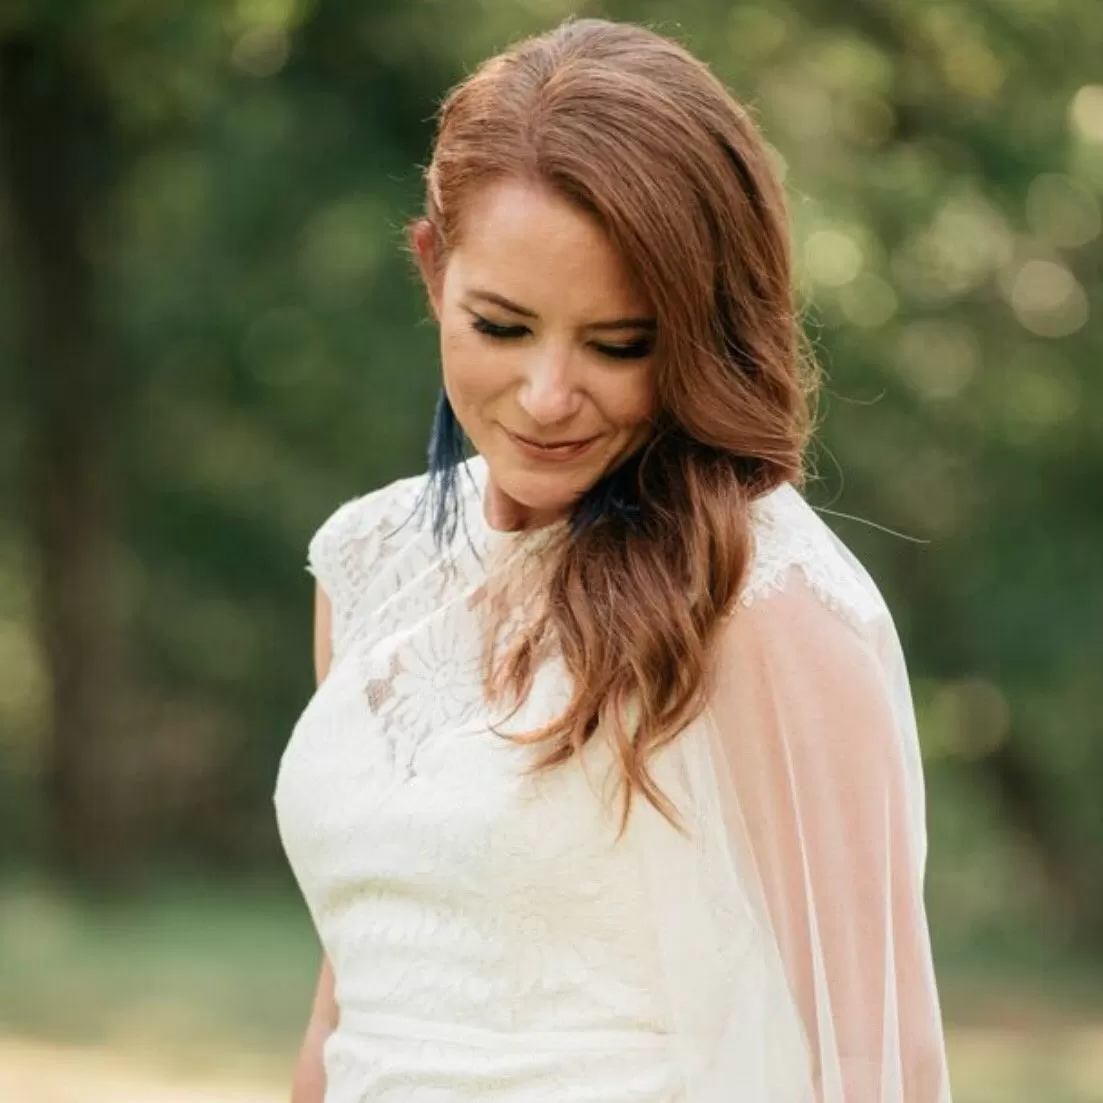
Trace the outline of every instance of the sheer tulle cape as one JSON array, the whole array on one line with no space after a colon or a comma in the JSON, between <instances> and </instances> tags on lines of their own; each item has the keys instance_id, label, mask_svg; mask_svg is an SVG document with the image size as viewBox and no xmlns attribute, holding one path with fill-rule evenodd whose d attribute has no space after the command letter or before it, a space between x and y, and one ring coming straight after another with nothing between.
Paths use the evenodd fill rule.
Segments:
<instances>
[{"instance_id":1,"label":"sheer tulle cape","mask_svg":"<svg viewBox=\"0 0 1103 1103\"><path fill-rule=\"evenodd\" d=\"M768 592L753 594L725 621L719 638L709 708L662 756L657 777L683 817L683 836L649 809L646 854L650 891L659 920L661 957L689 1103L947 1103L950 1099L942 1029L923 899L926 848L923 783L914 716L901 649L891 619L871 581L844 546L834 548L857 590L847 596L793 566L773 580Z\"/></svg>"}]
</instances>

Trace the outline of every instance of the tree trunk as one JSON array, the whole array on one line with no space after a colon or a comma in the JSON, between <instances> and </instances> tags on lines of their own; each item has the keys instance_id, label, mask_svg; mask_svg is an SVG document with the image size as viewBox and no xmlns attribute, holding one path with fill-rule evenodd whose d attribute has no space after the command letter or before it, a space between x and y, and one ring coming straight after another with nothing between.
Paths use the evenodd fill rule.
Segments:
<instances>
[{"instance_id":1,"label":"tree trunk","mask_svg":"<svg viewBox=\"0 0 1103 1103\"><path fill-rule=\"evenodd\" d=\"M121 655L114 581L114 484L111 441L118 404L103 328L97 313L94 261L89 254L90 227L108 186L112 163L112 128L96 83L49 23L39 32L29 31L0 40L0 158L13 241L22 327L20 350L21 384L29 428L23 474L40 632L52 688L50 734L46 760L46 795L56 857L68 872L95 878L118 866L123 841L117 804L112 798L110 747L119 699Z\"/></svg>"}]
</instances>

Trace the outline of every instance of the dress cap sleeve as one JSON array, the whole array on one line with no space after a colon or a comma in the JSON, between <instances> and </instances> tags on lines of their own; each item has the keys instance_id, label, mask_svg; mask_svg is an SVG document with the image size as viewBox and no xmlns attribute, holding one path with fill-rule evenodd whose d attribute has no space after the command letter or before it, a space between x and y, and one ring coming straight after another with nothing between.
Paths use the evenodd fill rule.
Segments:
<instances>
[{"instance_id":1,"label":"dress cap sleeve","mask_svg":"<svg viewBox=\"0 0 1103 1103\"><path fill-rule=\"evenodd\" d=\"M331 608L332 642L335 659L343 650L352 630L379 582L379 562L392 542L390 538L402 533L400 542L418 530L416 507L426 477L419 476L397 481L342 504L322 522L308 543L306 568L328 597Z\"/></svg>"}]
</instances>

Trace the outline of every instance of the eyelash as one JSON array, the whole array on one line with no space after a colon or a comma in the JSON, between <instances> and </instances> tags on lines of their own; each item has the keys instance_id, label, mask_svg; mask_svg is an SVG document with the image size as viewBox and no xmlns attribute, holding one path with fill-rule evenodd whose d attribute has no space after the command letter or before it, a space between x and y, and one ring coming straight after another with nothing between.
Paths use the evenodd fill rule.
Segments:
<instances>
[{"instance_id":1,"label":"eyelash","mask_svg":"<svg viewBox=\"0 0 1103 1103\"><path fill-rule=\"evenodd\" d=\"M650 338L642 338L623 345L611 345L595 343L591 346L598 352L611 359L622 360L642 359L652 353L653 343ZM499 325L479 316L475 316L471 324L477 332L494 340L508 341L521 339L530 332L527 327L518 325L514 326Z\"/></svg>"}]
</instances>

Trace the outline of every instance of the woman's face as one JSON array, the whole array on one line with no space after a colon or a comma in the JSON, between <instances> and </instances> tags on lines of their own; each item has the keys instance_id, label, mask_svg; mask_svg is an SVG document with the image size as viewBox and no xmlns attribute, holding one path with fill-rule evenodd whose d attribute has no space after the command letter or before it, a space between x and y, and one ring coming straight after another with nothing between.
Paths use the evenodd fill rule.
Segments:
<instances>
[{"instance_id":1,"label":"woman's face","mask_svg":"<svg viewBox=\"0 0 1103 1103\"><path fill-rule=\"evenodd\" d=\"M511 529L541 525L564 514L575 500L646 440L655 406L653 354L655 322L652 308L636 287L621 258L595 220L549 190L514 180L493 183L475 196L464 213L458 242L428 286L440 326L444 383L451 405L467 436L488 464L490 484L486 505L488 521L496 528ZM434 272L427 233L416 240L424 271Z\"/></svg>"}]
</instances>

